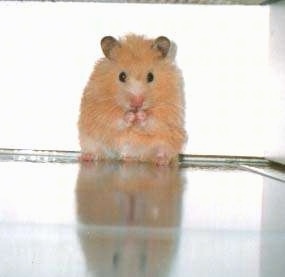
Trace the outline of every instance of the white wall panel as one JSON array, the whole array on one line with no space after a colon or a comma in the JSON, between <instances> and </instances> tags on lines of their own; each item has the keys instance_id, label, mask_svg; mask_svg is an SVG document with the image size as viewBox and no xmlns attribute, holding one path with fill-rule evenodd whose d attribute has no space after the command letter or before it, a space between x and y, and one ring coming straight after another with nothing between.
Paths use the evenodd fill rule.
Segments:
<instances>
[{"instance_id":1,"label":"white wall panel","mask_svg":"<svg viewBox=\"0 0 285 277\"><path fill-rule=\"evenodd\" d=\"M269 7L265 6L210 6L188 5L113 4L95 3L38 3L0 2L0 147L74 150L79 149L76 126L81 94L95 61L102 56L99 44L103 35L120 36L130 32L140 33L152 37L165 34L178 45L177 62L184 74L186 99L186 126L189 136L189 141L184 152L195 154L264 155L264 94L267 90L266 86L268 46Z\"/></svg>"}]
</instances>

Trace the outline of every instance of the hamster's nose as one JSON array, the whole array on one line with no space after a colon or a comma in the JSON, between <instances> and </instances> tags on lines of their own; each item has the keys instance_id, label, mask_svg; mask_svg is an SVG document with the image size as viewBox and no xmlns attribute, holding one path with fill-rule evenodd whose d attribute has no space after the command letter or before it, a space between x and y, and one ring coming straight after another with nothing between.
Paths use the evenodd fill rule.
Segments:
<instances>
[{"instance_id":1,"label":"hamster's nose","mask_svg":"<svg viewBox=\"0 0 285 277\"><path fill-rule=\"evenodd\" d=\"M142 107L143 105L144 99L145 98L141 95L137 96L132 96L132 98L130 100L130 104L131 108L133 108L137 109Z\"/></svg>"}]
</instances>

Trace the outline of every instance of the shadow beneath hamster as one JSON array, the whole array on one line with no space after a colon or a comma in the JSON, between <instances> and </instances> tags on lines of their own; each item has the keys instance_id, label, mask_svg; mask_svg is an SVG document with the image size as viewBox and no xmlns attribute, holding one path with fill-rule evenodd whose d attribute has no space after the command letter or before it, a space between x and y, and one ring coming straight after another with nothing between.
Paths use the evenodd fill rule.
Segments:
<instances>
[{"instance_id":1,"label":"shadow beneath hamster","mask_svg":"<svg viewBox=\"0 0 285 277\"><path fill-rule=\"evenodd\" d=\"M86 263L86 270L89 276L168 276L172 265L172 261L175 256L178 242L178 233L173 228L179 227L181 220L182 193L184 181L181 170L177 167L167 167L159 168L151 164L110 162L98 162L91 166L81 165L77 182L77 214L79 226L77 233Z\"/></svg>"}]
</instances>

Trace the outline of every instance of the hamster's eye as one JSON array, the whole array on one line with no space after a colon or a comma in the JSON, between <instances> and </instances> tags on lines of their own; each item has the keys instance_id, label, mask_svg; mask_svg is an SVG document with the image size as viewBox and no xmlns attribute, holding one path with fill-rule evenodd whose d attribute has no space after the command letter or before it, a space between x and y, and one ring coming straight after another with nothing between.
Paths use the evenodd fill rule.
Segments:
<instances>
[{"instance_id":1,"label":"hamster's eye","mask_svg":"<svg viewBox=\"0 0 285 277\"><path fill-rule=\"evenodd\" d=\"M121 72L119 75L119 80L122 82L126 82L127 76L125 72Z\"/></svg>"},{"instance_id":2,"label":"hamster's eye","mask_svg":"<svg viewBox=\"0 0 285 277\"><path fill-rule=\"evenodd\" d=\"M153 73L149 72L147 75L147 82L149 83L153 81L154 80L154 76Z\"/></svg>"}]
</instances>

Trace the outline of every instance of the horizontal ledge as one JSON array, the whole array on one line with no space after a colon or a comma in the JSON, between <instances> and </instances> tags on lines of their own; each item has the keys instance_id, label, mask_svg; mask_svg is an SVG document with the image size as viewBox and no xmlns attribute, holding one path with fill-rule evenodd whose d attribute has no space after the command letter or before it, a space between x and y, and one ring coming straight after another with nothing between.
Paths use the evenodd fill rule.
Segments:
<instances>
[{"instance_id":1,"label":"horizontal ledge","mask_svg":"<svg viewBox=\"0 0 285 277\"><path fill-rule=\"evenodd\" d=\"M105 3L126 3L159 4L188 4L209 5L263 5L270 4L276 2L278 2L278 0L227 0L50 0L46 1L40 0L24 0L20 2L77 2L81 2L86 3L90 2ZM17 0L9 0L13 2Z\"/></svg>"},{"instance_id":2,"label":"horizontal ledge","mask_svg":"<svg viewBox=\"0 0 285 277\"><path fill-rule=\"evenodd\" d=\"M80 151L73 151L51 150L18 149L0 148L0 160L5 161L20 161L43 162L53 162L72 163L77 162L81 154ZM240 156L214 155L202 155L180 154L179 157L179 162L186 165L193 164L223 164L228 165L232 164L237 165L237 164L258 165L269 165L271 162L262 157Z\"/></svg>"},{"instance_id":3,"label":"horizontal ledge","mask_svg":"<svg viewBox=\"0 0 285 277\"><path fill-rule=\"evenodd\" d=\"M179 160L181 163L190 164L195 164L199 163L208 164L223 164L227 165L232 164L236 165L238 164L261 165L265 166L270 164L270 161L266 159L263 157L241 156L237 156L217 155L202 155L180 154L179 156Z\"/></svg>"}]
</instances>

